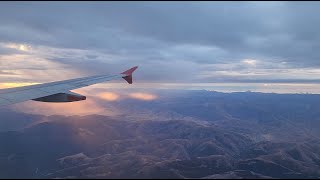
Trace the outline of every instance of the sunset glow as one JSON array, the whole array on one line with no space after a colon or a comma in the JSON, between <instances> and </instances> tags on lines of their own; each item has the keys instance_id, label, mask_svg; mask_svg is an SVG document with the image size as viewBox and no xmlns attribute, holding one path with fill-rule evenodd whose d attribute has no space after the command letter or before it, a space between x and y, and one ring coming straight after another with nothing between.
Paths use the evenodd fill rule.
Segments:
<instances>
[{"instance_id":1,"label":"sunset glow","mask_svg":"<svg viewBox=\"0 0 320 180\"><path fill-rule=\"evenodd\" d=\"M156 95L148 93L144 93L138 92L137 93L133 93L129 94L129 98L130 97L134 99L138 99L140 100L149 101L154 100L158 98Z\"/></svg>"},{"instance_id":2,"label":"sunset glow","mask_svg":"<svg viewBox=\"0 0 320 180\"><path fill-rule=\"evenodd\" d=\"M5 47L14 49L22 51L30 51L31 49L31 47L30 46L25 44L21 44L9 43L10 44L6 44Z\"/></svg>"},{"instance_id":3,"label":"sunset glow","mask_svg":"<svg viewBox=\"0 0 320 180\"><path fill-rule=\"evenodd\" d=\"M19 87L33 85L38 84L40 83L0 83L0 89L4 88L8 88Z\"/></svg>"},{"instance_id":4,"label":"sunset glow","mask_svg":"<svg viewBox=\"0 0 320 180\"><path fill-rule=\"evenodd\" d=\"M115 93L111 92L104 92L102 93L101 93L97 96L100 97L102 99L109 101L115 101L119 99L119 95Z\"/></svg>"}]
</instances>

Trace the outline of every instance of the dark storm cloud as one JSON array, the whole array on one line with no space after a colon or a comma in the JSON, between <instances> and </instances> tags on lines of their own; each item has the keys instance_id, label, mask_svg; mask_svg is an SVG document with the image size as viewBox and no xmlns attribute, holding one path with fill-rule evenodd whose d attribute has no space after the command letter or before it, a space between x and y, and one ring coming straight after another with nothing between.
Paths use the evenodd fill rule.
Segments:
<instances>
[{"instance_id":1,"label":"dark storm cloud","mask_svg":"<svg viewBox=\"0 0 320 180\"><path fill-rule=\"evenodd\" d=\"M320 2L314 2L19 2L2 2L0 8L0 42L25 43L36 46L43 46L64 49L78 49L86 51L80 53L81 57L66 54L66 52L47 57L51 61L59 62L92 73L104 72L104 68L121 69L136 64L141 66L141 79L145 80L177 82L185 82L192 81L207 82L214 77L229 81L241 81L242 77L218 75L202 78L197 76L207 69L205 65L228 64L239 63L231 71L242 71L247 69L248 64L242 63L243 59L259 59L256 67L265 72L266 76L249 78L253 81L260 81L268 78L268 69L285 68L315 68L320 66L319 58L320 38L319 24L320 16ZM210 66L210 71L221 71L221 66ZM269 80L276 81L277 77L272 76ZM285 67L277 66L286 61ZM249 77L243 77L243 81L247 81ZM230 68L223 66L224 70L230 70ZM0 49L1 54L7 53Z\"/></svg>"}]
</instances>

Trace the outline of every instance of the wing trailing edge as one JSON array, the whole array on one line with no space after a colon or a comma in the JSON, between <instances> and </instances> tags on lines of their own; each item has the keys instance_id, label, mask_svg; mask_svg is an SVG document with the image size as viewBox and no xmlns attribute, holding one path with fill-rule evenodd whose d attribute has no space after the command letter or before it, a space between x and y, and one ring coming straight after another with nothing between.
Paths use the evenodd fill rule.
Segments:
<instances>
[{"instance_id":1,"label":"wing trailing edge","mask_svg":"<svg viewBox=\"0 0 320 180\"><path fill-rule=\"evenodd\" d=\"M53 103L62 102L70 102L86 100L86 96L81 95L70 91L69 92L61 93L59 93L47 96L34 99L31 99L35 101L46 102L55 102Z\"/></svg>"}]
</instances>

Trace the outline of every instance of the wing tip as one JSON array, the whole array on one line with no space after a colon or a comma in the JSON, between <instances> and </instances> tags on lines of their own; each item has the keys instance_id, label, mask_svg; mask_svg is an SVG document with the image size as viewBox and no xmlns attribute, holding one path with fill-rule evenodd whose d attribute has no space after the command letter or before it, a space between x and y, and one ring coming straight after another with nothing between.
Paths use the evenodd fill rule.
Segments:
<instances>
[{"instance_id":1,"label":"wing tip","mask_svg":"<svg viewBox=\"0 0 320 180\"><path fill-rule=\"evenodd\" d=\"M135 66L121 73L122 74L126 75L123 77L122 78L126 80L129 84L132 84L133 82L132 74L138 67L139 66Z\"/></svg>"},{"instance_id":2,"label":"wing tip","mask_svg":"<svg viewBox=\"0 0 320 180\"><path fill-rule=\"evenodd\" d=\"M133 74L132 73L139 67L137 66L135 66L121 73L122 74L129 76Z\"/></svg>"}]
</instances>

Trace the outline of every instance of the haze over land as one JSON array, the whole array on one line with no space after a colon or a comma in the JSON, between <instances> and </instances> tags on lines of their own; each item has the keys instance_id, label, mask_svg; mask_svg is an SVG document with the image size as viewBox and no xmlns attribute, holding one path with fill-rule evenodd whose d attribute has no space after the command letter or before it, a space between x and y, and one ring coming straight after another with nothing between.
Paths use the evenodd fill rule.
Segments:
<instances>
[{"instance_id":1,"label":"haze over land","mask_svg":"<svg viewBox=\"0 0 320 180\"><path fill-rule=\"evenodd\" d=\"M22 113L8 109L1 109L1 125L0 142L1 148L0 164L1 170L0 177L15 178L21 177L34 178L139 178L219 178L224 177L263 178L267 177L278 178L317 178L320 174L319 169L320 161L319 106L320 96L308 94L268 94L248 92L238 93L224 93L204 91L161 90L150 92L155 98L130 98L120 97L116 99L110 97L120 91L110 92L101 99L96 101L100 108L111 113L102 115L96 115L92 112L85 116L74 115L70 116L54 115L48 116ZM58 109L46 107L53 114L61 112L62 108ZM61 105L66 112L72 109L66 105ZM131 90L121 91L130 95ZM76 103L71 103L73 107L77 107Z\"/></svg>"}]
</instances>

